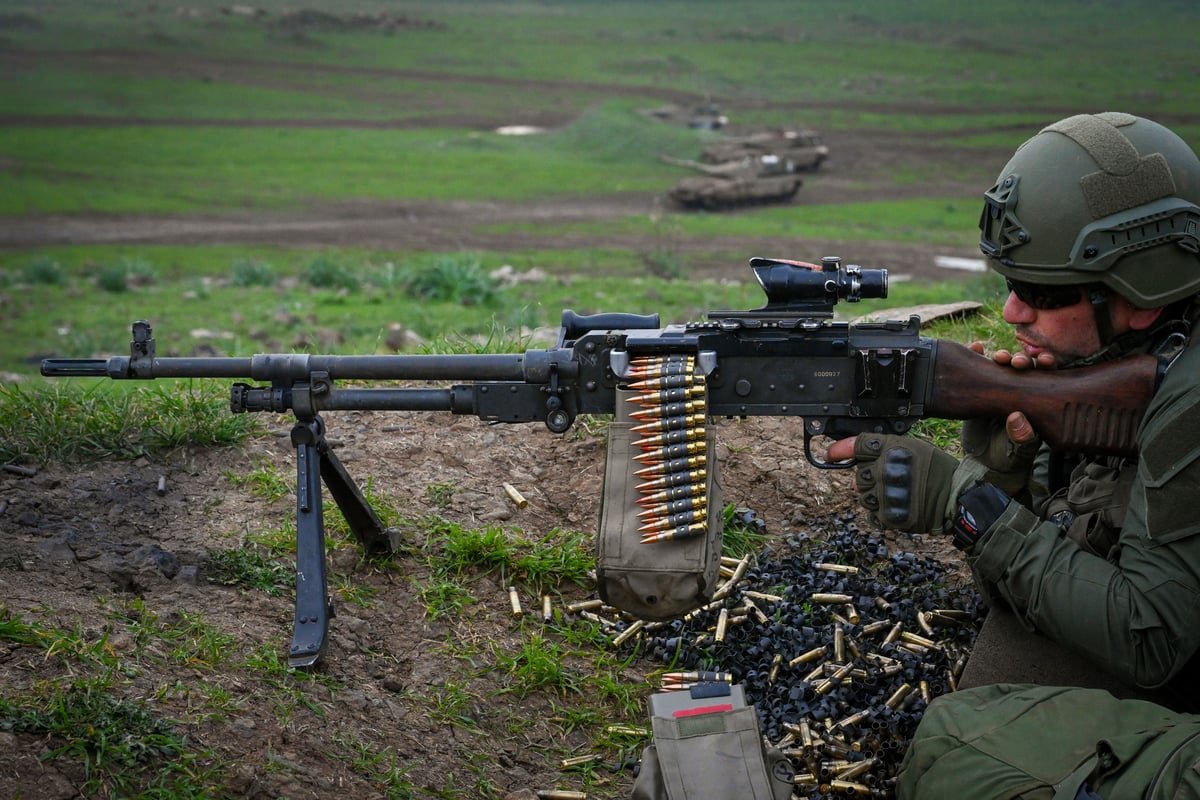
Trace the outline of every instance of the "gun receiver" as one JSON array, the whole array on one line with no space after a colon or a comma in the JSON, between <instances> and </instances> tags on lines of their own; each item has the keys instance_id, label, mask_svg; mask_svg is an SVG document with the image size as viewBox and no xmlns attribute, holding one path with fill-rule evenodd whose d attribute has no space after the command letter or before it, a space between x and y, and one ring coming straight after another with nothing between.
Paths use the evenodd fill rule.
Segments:
<instances>
[{"instance_id":1,"label":"gun receiver","mask_svg":"<svg viewBox=\"0 0 1200 800\"><path fill-rule=\"evenodd\" d=\"M887 297L887 270L843 266L837 257L826 257L820 265L756 257L749 262L768 302L757 310L710 312L706 320L660 327L658 315L606 314L584 316L565 310L555 346L516 354L450 355L360 355L261 354L248 357L158 358L149 322L134 322L130 355L101 359L46 359L41 374L53 377L106 377L111 379L222 378L249 380L263 385L235 382L230 395L231 412L291 412L296 418L291 440L297 452L297 617L289 659L293 667L311 667L322 657L332 605L326 593L320 491L323 480L361 544L368 552L392 552L398 545L396 532L386 530L327 444L320 412L332 410L448 411L499 423L543 422L552 433L566 432L580 414L614 414L617 393L634 379L629 365L646 356L682 354L693 356L706 385L707 417L790 416L803 418L803 448L808 461L821 468L847 467L817 458L811 446L816 437L842 438L868 432L904 434L917 419L932 417L959 419L1024 411L1047 442L1061 449L1125 455L1136 453L1135 431L1157 382L1158 360L1149 355L1099 367L1059 372L1023 372L1002 367L956 343L921 337L919 319L853 324L833 320L836 302ZM342 387L338 381L463 381L438 388L402 386Z\"/></svg>"}]
</instances>

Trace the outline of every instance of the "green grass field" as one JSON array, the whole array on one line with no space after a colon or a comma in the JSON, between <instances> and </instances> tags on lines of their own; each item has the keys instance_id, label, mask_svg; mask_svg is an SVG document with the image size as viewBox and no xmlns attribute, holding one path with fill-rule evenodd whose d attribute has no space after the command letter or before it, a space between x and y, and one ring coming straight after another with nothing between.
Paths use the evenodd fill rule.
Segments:
<instances>
[{"instance_id":1,"label":"green grass field","mask_svg":"<svg viewBox=\"0 0 1200 800\"><path fill-rule=\"evenodd\" d=\"M714 134L654 123L639 111L658 102L736 98L739 122L749 126L794 124L798 117L835 139L839 130L871 129L930 135L958 147L1012 147L1047 120L1081 109L1120 108L1164 119L1193 142L1200 140L1200 118L1192 113L1189 90L1196 73L1190 24L1200 13L1189 3L1042 3L1005 0L982 11L950 0L914 3L720 2L386 3L360 6L410 23L385 29L347 24L355 4L337 4L337 16L288 17L283 6L264 5L261 19L226 12L214 1L167 8L129 2L45 4L3 0L0 11L6 78L0 85L0 218L18 226L31 215L190 215L300 209L327 202L515 201L661 191L678 176L653 154L695 150ZM556 325L560 309L655 311L674 321L714 308L756 305L757 290L679 282L679 258L666 243L661 253L619 250L439 253L330 248L320 253L283 246L78 245L0 250L0 289L22 301L3 324L2 370L31 374L39 356L122 352L129 321L151 314L169 338L198 328L218 332L232 352L253 352L263 342L312 348L276 319L326 331L326 340L360 351L375 351L388 325L398 319L430 338ZM977 195L900 202L888 200L885 184L878 202L773 208L737 215L675 215L666 222L634 214L623 219L555 226L498 225L495 230L634 234L700 241L727 236L816 237L969 246L974 236ZM499 289L477 304L412 296L403 275L437 268L439 259L552 270L556 279L532 288ZM497 136L488 126L527 119L558 121L552 133L534 137ZM961 288L904 286L899 302L935 300ZM248 285L235 274L249 264L265 265L270 277ZM888 181L895 185L922 180L898 161ZM337 285L322 285L313 273L332 266L344 274ZM995 287L983 280L969 290L988 300Z\"/></svg>"}]
</instances>

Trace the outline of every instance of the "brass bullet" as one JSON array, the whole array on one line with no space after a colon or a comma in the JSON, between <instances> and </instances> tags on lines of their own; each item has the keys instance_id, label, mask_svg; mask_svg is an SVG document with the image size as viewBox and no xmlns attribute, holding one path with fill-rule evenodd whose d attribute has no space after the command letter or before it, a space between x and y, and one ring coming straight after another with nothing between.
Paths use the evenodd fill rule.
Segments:
<instances>
[{"instance_id":1,"label":"brass bullet","mask_svg":"<svg viewBox=\"0 0 1200 800\"><path fill-rule=\"evenodd\" d=\"M653 464L661 462L668 462L693 456L706 454L707 445L706 441L690 441L682 443L667 445L633 456L633 460L646 464Z\"/></svg>"},{"instance_id":2,"label":"brass bullet","mask_svg":"<svg viewBox=\"0 0 1200 800\"><path fill-rule=\"evenodd\" d=\"M702 375L681 373L677 374L663 375L656 377L648 377L629 384L629 390L656 390L682 388L692 386L700 386L705 384L705 377Z\"/></svg>"},{"instance_id":3,"label":"brass bullet","mask_svg":"<svg viewBox=\"0 0 1200 800\"><path fill-rule=\"evenodd\" d=\"M512 613L513 617L520 617L523 613L519 596L515 586L508 587L508 591Z\"/></svg>"},{"instance_id":4,"label":"brass bullet","mask_svg":"<svg viewBox=\"0 0 1200 800\"><path fill-rule=\"evenodd\" d=\"M704 439L708 433L704 427L692 427L663 431L656 434L646 435L634 442L634 445L644 450L653 450L668 446L692 442Z\"/></svg>"},{"instance_id":5,"label":"brass bullet","mask_svg":"<svg viewBox=\"0 0 1200 800\"><path fill-rule=\"evenodd\" d=\"M689 525L681 525L672 530L644 534L640 542L643 544L650 543L654 543L676 539L689 538L705 534L708 528L707 523L698 523Z\"/></svg>"},{"instance_id":6,"label":"brass bullet","mask_svg":"<svg viewBox=\"0 0 1200 800\"><path fill-rule=\"evenodd\" d=\"M654 521L648 522L638 528L639 532L646 533L652 533L668 529L672 529L694 523L707 522L707 509L702 508L668 515Z\"/></svg>"},{"instance_id":7,"label":"brass bullet","mask_svg":"<svg viewBox=\"0 0 1200 800\"><path fill-rule=\"evenodd\" d=\"M705 497L708 487L703 483L693 483L668 488L639 498L636 502L640 505L651 505L666 502L672 502L696 496Z\"/></svg>"},{"instance_id":8,"label":"brass bullet","mask_svg":"<svg viewBox=\"0 0 1200 800\"><path fill-rule=\"evenodd\" d=\"M640 420L656 419L666 417L685 416L695 414L704 414L706 407L706 402L702 397L690 401L651 406L631 412L629 417Z\"/></svg>"},{"instance_id":9,"label":"brass bullet","mask_svg":"<svg viewBox=\"0 0 1200 800\"><path fill-rule=\"evenodd\" d=\"M690 469L685 466L676 470L661 469L662 465L639 470L634 474L640 477L651 477L658 475L663 476L640 484L636 488L641 492L674 487L699 483L703 486L706 479L706 472L704 468ZM702 455L699 459L704 459Z\"/></svg>"},{"instance_id":10,"label":"brass bullet","mask_svg":"<svg viewBox=\"0 0 1200 800\"><path fill-rule=\"evenodd\" d=\"M708 498L702 494L655 505L644 509L638 513L639 518L658 517L706 507Z\"/></svg>"},{"instance_id":11,"label":"brass bullet","mask_svg":"<svg viewBox=\"0 0 1200 800\"><path fill-rule=\"evenodd\" d=\"M646 407L693 400L697 397L703 395L706 389L703 385L641 392L635 396L627 398L627 402L636 403Z\"/></svg>"},{"instance_id":12,"label":"brass bullet","mask_svg":"<svg viewBox=\"0 0 1200 800\"><path fill-rule=\"evenodd\" d=\"M637 477L646 478L673 473L690 471L706 465L706 456L703 452L701 454L658 461L635 471ZM704 476L702 473L700 478L687 481L702 480ZM634 456L635 460L642 460L641 456ZM664 484L668 485L678 485L676 484Z\"/></svg>"},{"instance_id":13,"label":"brass bullet","mask_svg":"<svg viewBox=\"0 0 1200 800\"><path fill-rule=\"evenodd\" d=\"M659 418L653 421L634 426L630 430L635 433L649 433L690 428L704 425L707 418L705 414L687 414Z\"/></svg>"}]
</instances>

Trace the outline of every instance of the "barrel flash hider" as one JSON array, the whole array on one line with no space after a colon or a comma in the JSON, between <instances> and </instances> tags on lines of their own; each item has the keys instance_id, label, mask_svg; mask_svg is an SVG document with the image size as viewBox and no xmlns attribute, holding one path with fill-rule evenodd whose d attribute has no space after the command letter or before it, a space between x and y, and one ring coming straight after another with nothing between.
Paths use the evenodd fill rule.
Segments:
<instances>
[{"instance_id":1,"label":"barrel flash hider","mask_svg":"<svg viewBox=\"0 0 1200 800\"><path fill-rule=\"evenodd\" d=\"M691 399L663 398L663 402L644 401L650 392L617 388L614 417L609 432L597 548L597 588L601 600L642 620L664 620L678 617L710 601L717 586L722 545L722 502L715 455L715 433L705 423L703 391L687 395ZM649 435L643 429L668 418L682 419L675 428ZM672 433L676 443L659 446L646 441L659 433Z\"/></svg>"},{"instance_id":2,"label":"barrel flash hider","mask_svg":"<svg viewBox=\"0 0 1200 800\"><path fill-rule=\"evenodd\" d=\"M724 682L699 683L689 690L661 692L651 695L649 700L653 741L643 752L640 770L633 789L632 800L788 800L793 786L793 772L786 755L776 748L768 746L761 734L755 709L745 704L741 687Z\"/></svg>"}]
</instances>

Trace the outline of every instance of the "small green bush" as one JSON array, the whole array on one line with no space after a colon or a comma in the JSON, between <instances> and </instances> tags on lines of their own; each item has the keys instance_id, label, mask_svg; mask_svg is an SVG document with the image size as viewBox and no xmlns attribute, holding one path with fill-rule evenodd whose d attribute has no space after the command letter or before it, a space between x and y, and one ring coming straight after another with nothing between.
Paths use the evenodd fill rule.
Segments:
<instances>
[{"instance_id":1,"label":"small green bush","mask_svg":"<svg viewBox=\"0 0 1200 800\"><path fill-rule=\"evenodd\" d=\"M455 302L465 306L478 306L489 305L494 302L497 288L495 281L485 272L479 259L475 256L450 255L437 257L428 268L411 268L404 279L404 288L407 294L414 299L426 301Z\"/></svg>"},{"instance_id":2,"label":"small green bush","mask_svg":"<svg viewBox=\"0 0 1200 800\"><path fill-rule=\"evenodd\" d=\"M360 283L359 277L351 270L326 256L319 256L308 264L304 271L305 281L315 288L358 290Z\"/></svg>"},{"instance_id":3,"label":"small green bush","mask_svg":"<svg viewBox=\"0 0 1200 800\"><path fill-rule=\"evenodd\" d=\"M242 287L261 286L269 286L273 284L275 279L274 268L270 263L252 258L237 258L233 263L231 269L231 281L234 286Z\"/></svg>"},{"instance_id":4,"label":"small green bush","mask_svg":"<svg viewBox=\"0 0 1200 800\"><path fill-rule=\"evenodd\" d=\"M21 272L22 281L26 283L46 285L63 285L66 281L66 274L59 262L48 256L38 256L25 264Z\"/></svg>"}]
</instances>

